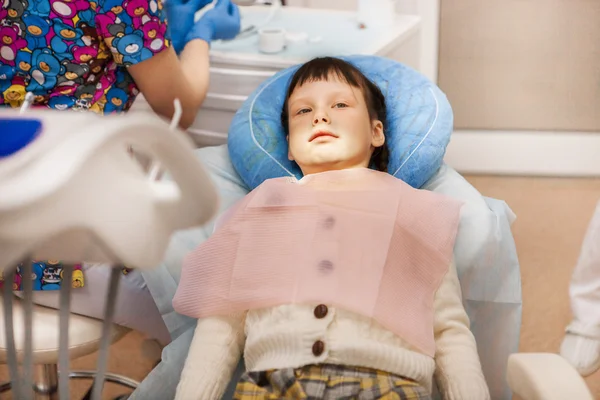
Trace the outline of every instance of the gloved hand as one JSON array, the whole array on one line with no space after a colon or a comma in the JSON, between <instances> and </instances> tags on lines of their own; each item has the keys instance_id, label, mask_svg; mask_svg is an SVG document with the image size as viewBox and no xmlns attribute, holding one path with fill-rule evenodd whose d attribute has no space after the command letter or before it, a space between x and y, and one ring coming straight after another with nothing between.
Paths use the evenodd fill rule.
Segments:
<instances>
[{"instance_id":1,"label":"gloved hand","mask_svg":"<svg viewBox=\"0 0 600 400\"><path fill-rule=\"evenodd\" d=\"M171 38L172 45L178 55L186 44L185 38L194 24L194 16L196 12L212 2L212 0L165 0L164 6L167 14L168 26Z\"/></svg>"},{"instance_id":2,"label":"gloved hand","mask_svg":"<svg viewBox=\"0 0 600 400\"><path fill-rule=\"evenodd\" d=\"M201 19L196 22L186 37L186 42L195 39L201 39L209 43L213 40L220 39L233 39L239 33L241 24L240 19L239 9L237 5L232 3L231 0L218 0L214 8L206 12Z\"/></svg>"}]
</instances>

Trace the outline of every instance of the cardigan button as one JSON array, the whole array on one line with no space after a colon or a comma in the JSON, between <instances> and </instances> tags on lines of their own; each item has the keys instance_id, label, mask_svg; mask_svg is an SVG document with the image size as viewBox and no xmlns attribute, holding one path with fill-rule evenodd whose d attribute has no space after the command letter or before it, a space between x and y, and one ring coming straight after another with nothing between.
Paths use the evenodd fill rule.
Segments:
<instances>
[{"instance_id":1,"label":"cardigan button","mask_svg":"<svg viewBox=\"0 0 600 400\"><path fill-rule=\"evenodd\" d=\"M314 355L318 357L318 356L322 355L325 349L325 345L323 341L319 340L318 340L313 344L312 349L312 351Z\"/></svg>"},{"instance_id":2,"label":"cardigan button","mask_svg":"<svg viewBox=\"0 0 600 400\"><path fill-rule=\"evenodd\" d=\"M326 305L322 304L320 305L318 305L314 310L314 315L317 319L321 319L325 317L328 313L328 308Z\"/></svg>"},{"instance_id":3,"label":"cardigan button","mask_svg":"<svg viewBox=\"0 0 600 400\"><path fill-rule=\"evenodd\" d=\"M334 268L333 262L332 262L329 260L323 260L319 262L318 267L319 271L322 273L326 274L332 272Z\"/></svg>"},{"instance_id":4,"label":"cardigan button","mask_svg":"<svg viewBox=\"0 0 600 400\"><path fill-rule=\"evenodd\" d=\"M325 229L331 229L334 227L335 223L335 218L331 216L329 216L323 220L323 225Z\"/></svg>"}]
</instances>

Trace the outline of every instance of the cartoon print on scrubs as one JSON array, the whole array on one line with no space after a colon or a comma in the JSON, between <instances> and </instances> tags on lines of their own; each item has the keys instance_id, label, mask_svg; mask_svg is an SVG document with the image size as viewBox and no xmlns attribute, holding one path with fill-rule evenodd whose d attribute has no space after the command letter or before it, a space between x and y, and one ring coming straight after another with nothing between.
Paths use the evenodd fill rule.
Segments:
<instances>
[{"instance_id":1,"label":"cartoon print on scrubs","mask_svg":"<svg viewBox=\"0 0 600 400\"><path fill-rule=\"evenodd\" d=\"M32 270L33 290L59 290L62 284L64 265L59 261L46 261L48 262L32 261ZM81 264L75 264L73 267L72 288L79 288L84 286L84 277ZM13 282L12 291L23 291L23 265L22 263L17 266ZM133 269L123 266L121 271L125 276ZM0 270L0 288L2 288L4 281L4 277Z\"/></svg>"},{"instance_id":2,"label":"cartoon print on scrubs","mask_svg":"<svg viewBox=\"0 0 600 400\"><path fill-rule=\"evenodd\" d=\"M48 262L32 261L32 274L31 278L33 282L33 290L42 290L46 291L51 290L57 290L61 288L63 277L63 264L59 261L46 261ZM77 288L84 286L84 281L82 267L79 263L73 266L72 287ZM13 291L23 291L23 265L22 263L17 266L12 287ZM0 276L0 289L4 283L4 276Z\"/></svg>"},{"instance_id":3,"label":"cartoon print on scrubs","mask_svg":"<svg viewBox=\"0 0 600 400\"><path fill-rule=\"evenodd\" d=\"M128 109L139 92L126 68L148 59L168 46L166 16L160 0L0 0L0 105L18 107L22 105L27 91L35 95L34 105L62 109L90 110L104 114L121 112Z\"/></svg>"}]
</instances>

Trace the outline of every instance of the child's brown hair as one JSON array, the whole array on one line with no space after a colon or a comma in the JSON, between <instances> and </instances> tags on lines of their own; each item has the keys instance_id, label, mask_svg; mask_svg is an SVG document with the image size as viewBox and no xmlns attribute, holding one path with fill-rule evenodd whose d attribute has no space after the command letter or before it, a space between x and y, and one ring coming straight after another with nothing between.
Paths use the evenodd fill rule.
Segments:
<instances>
[{"instance_id":1,"label":"child's brown hair","mask_svg":"<svg viewBox=\"0 0 600 400\"><path fill-rule=\"evenodd\" d=\"M281 115L281 121L285 131L288 135L289 126L288 103L289 99L296 87L301 86L306 82L326 80L333 74L350 85L361 90L367 106L369 115L371 121L378 120L382 122L384 127L384 133L386 128L386 120L387 116L385 103L385 99L380 89L354 66L346 61L333 57L320 57L307 62L298 69L293 76L287 91ZM389 153L387 143L385 143L374 151L369 164L380 171L387 172Z\"/></svg>"}]
</instances>

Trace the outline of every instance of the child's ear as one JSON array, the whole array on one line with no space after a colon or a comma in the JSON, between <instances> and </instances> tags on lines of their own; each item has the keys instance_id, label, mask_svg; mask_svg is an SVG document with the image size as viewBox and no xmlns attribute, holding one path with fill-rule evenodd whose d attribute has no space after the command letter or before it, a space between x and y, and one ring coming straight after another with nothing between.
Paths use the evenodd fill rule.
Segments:
<instances>
[{"instance_id":1,"label":"child's ear","mask_svg":"<svg viewBox=\"0 0 600 400\"><path fill-rule=\"evenodd\" d=\"M385 137L383 128L383 124L382 122L378 120L374 120L372 123L372 145L375 147L380 147L384 145L385 141Z\"/></svg>"},{"instance_id":2,"label":"child's ear","mask_svg":"<svg viewBox=\"0 0 600 400\"><path fill-rule=\"evenodd\" d=\"M290 161L294 161L294 159L291 153L289 145L289 135L286 135L286 140L288 143L288 158Z\"/></svg>"}]
</instances>

